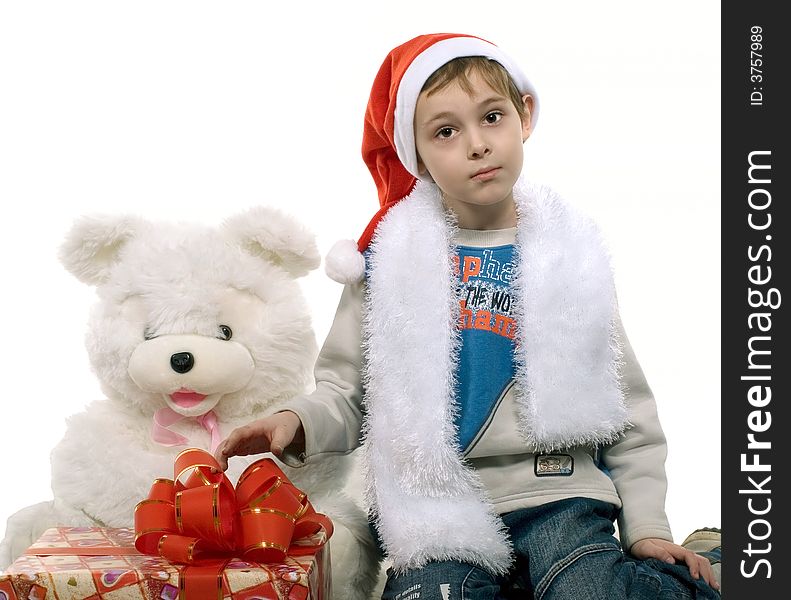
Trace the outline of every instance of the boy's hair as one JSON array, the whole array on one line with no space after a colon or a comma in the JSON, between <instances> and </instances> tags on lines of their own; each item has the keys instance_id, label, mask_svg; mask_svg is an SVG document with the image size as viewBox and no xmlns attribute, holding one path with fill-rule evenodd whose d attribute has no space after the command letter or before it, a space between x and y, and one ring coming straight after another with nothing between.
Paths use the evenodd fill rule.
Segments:
<instances>
[{"instance_id":1,"label":"boy's hair","mask_svg":"<svg viewBox=\"0 0 791 600\"><path fill-rule=\"evenodd\" d=\"M474 72L481 76L492 89L511 100L521 119L526 116L524 104L522 96L512 78L505 68L496 61L483 56L469 56L456 58L446 63L434 72L426 81L421 90L429 96L440 91L455 82L470 96L473 92L472 84L469 79L469 74Z\"/></svg>"}]
</instances>

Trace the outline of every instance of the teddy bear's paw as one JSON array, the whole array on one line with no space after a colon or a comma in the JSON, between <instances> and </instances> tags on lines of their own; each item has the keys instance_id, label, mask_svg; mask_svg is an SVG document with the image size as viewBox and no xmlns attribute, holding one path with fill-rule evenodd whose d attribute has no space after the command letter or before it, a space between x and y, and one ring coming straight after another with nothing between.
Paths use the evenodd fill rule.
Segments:
<instances>
[{"instance_id":1,"label":"teddy bear's paw","mask_svg":"<svg viewBox=\"0 0 791 600\"><path fill-rule=\"evenodd\" d=\"M350 529L336 519L334 523L334 533L329 543L330 547L332 570L333 596L334 600L368 600L377 584L380 567L380 555L370 534L365 535L361 540L359 535L355 536Z\"/></svg>"},{"instance_id":2,"label":"teddy bear's paw","mask_svg":"<svg viewBox=\"0 0 791 600\"><path fill-rule=\"evenodd\" d=\"M59 525L52 501L48 501L29 506L18 511L8 518L5 537L0 544L0 570L4 570L17 558L47 529Z\"/></svg>"},{"instance_id":3,"label":"teddy bear's paw","mask_svg":"<svg viewBox=\"0 0 791 600\"><path fill-rule=\"evenodd\" d=\"M334 532L329 542L332 568L333 598L337 600L369 600L377 585L380 568L381 555L372 536L365 513L351 498L340 492L317 497L311 499L317 511L328 515L333 520Z\"/></svg>"}]
</instances>

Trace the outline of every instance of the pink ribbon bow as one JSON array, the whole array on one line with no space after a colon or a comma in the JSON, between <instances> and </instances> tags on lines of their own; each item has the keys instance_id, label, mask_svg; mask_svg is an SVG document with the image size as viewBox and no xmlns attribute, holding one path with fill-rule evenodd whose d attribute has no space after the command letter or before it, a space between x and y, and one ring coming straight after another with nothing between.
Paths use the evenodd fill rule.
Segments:
<instances>
[{"instance_id":1,"label":"pink ribbon bow","mask_svg":"<svg viewBox=\"0 0 791 600\"><path fill-rule=\"evenodd\" d=\"M151 436L154 441L165 446L186 445L190 444L189 440L185 437L169 429L169 427L186 418L194 418L181 415L168 407L164 407L157 410L154 415ZM213 454L221 441L218 420L216 413L212 410L195 418L198 422L211 435L211 443L210 452Z\"/></svg>"}]
</instances>

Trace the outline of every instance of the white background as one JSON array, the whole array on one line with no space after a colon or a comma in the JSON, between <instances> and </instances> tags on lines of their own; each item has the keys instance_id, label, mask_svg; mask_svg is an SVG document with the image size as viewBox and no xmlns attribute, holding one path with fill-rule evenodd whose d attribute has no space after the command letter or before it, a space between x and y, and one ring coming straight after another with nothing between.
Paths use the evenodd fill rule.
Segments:
<instances>
[{"instance_id":1,"label":"white background","mask_svg":"<svg viewBox=\"0 0 791 600\"><path fill-rule=\"evenodd\" d=\"M535 134L526 142L526 168L530 178L549 184L595 217L604 229L612 251L623 320L655 396L669 443L667 512L678 543L695 527L720 524L720 10L714 1L645 3L621 1L521 2L414 1L350 3L266 2L28 1L0 4L0 245L1 309L6 332L0 345L2 396L0 419L0 536L7 516L26 505L49 498L49 452L63 434L66 417L101 395L83 348L87 314L95 293L63 270L56 257L57 247L76 216L98 212L138 214L146 218L216 223L255 204L286 208L316 232L323 255L338 238L357 238L378 206L374 187L359 154L363 113L373 77L389 49L417 34L438 31L470 32L495 42L517 59L537 87L542 110ZM329 327L341 289L318 270L303 281L320 343Z\"/></svg>"}]
</instances>

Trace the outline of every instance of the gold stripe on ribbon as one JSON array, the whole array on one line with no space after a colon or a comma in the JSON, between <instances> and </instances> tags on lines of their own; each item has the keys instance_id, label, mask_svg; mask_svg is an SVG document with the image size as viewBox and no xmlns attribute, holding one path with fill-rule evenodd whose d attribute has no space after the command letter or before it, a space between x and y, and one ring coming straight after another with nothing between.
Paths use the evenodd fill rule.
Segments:
<instances>
[{"instance_id":1,"label":"gold stripe on ribbon","mask_svg":"<svg viewBox=\"0 0 791 600\"><path fill-rule=\"evenodd\" d=\"M186 578L183 573L179 573L179 600L187 600L186 597L185 586L186 588Z\"/></svg>"},{"instance_id":2,"label":"gold stripe on ribbon","mask_svg":"<svg viewBox=\"0 0 791 600\"><path fill-rule=\"evenodd\" d=\"M256 463L251 464L242 474L238 480L236 486L237 488L249 477L254 473L259 470L263 468L263 465L259 465Z\"/></svg>"},{"instance_id":3,"label":"gold stripe on ribbon","mask_svg":"<svg viewBox=\"0 0 791 600\"><path fill-rule=\"evenodd\" d=\"M283 483L282 479L278 477L275 483L265 492L260 496L249 502L249 506L255 507L262 502L276 491Z\"/></svg>"},{"instance_id":4,"label":"gold stripe on ribbon","mask_svg":"<svg viewBox=\"0 0 791 600\"><path fill-rule=\"evenodd\" d=\"M241 554L245 554L250 551L256 549L270 548L274 548L283 552L286 553L288 549L287 547L271 542L260 542L246 547Z\"/></svg>"},{"instance_id":5,"label":"gold stripe on ribbon","mask_svg":"<svg viewBox=\"0 0 791 600\"><path fill-rule=\"evenodd\" d=\"M144 505L149 504L162 504L173 505L173 503L165 500L153 499L148 499L140 502L135 506L134 512L137 512L138 508Z\"/></svg>"},{"instance_id":6,"label":"gold stripe on ribbon","mask_svg":"<svg viewBox=\"0 0 791 600\"><path fill-rule=\"evenodd\" d=\"M199 540L195 540L188 546L187 553L188 562L191 563L193 562L193 555L194 549Z\"/></svg>"},{"instance_id":7,"label":"gold stripe on ribbon","mask_svg":"<svg viewBox=\"0 0 791 600\"><path fill-rule=\"evenodd\" d=\"M222 535L221 524L219 514L219 484L215 484L213 487L212 504L212 513L214 522L214 526L215 530L218 535Z\"/></svg>"},{"instance_id":8,"label":"gold stripe on ribbon","mask_svg":"<svg viewBox=\"0 0 791 600\"><path fill-rule=\"evenodd\" d=\"M293 522L297 521L296 520L295 516L280 510L271 508L260 508L256 508L244 509L240 511L240 515L249 514L249 513L260 514L264 513L275 514L279 516L283 517Z\"/></svg>"},{"instance_id":9,"label":"gold stripe on ribbon","mask_svg":"<svg viewBox=\"0 0 791 600\"><path fill-rule=\"evenodd\" d=\"M300 505L300 508L295 515L295 519L297 520L300 518L307 512L308 508L308 504L307 503Z\"/></svg>"},{"instance_id":10,"label":"gold stripe on ribbon","mask_svg":"<svg viewBox=\"0 0 791 600\"><path fill-rule=\"evenodd\" d=\"M200 469L199 467L202 466L211 468L210 467L209 465L198 465L200 466L195 466L194 471L200 478L204 484L208 486L212 484L209 480Z\"/></svg>"},{"instance_id":11,"label":"gold stripe on ribbon","mask_svg":"<svg viewBox=\"0 0 791 600\"><path fill-rule=\"evenodd\" d=\"M135 541L136 541L141 537L149 533L160 532L164 531L163 530L160 526L156 528L151 528L142 530L136 533L135 537Z\"/></svg>"},{"instance_id":12,"label":"gold stripe on ribbon","mask_svg":"<svg viewBox=\"0 0 791 600\"><path fill-rule=\"evenodd\" d=\"M184 533L183 527L182 516L182 492L177 492L175 496L175 515L177 526L179 533Z\"/></svg>"},{"instance_id":13,"label":"gold stripe on ribbon","mask_svg":"<svg viewBox=\"0 0 791 600\"><path fill-rule=\"evenodd\" d=\"M182 476L187 472L193 470L199 475L206 485L210 485L211 483L203 474L199 469L203 467L210 469L216 469L216 466L206 463L192 463L179 472L175 479L176 481L180 481Z\"/></svg>"}]
</instances>

